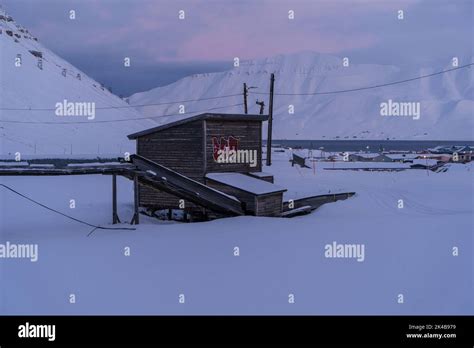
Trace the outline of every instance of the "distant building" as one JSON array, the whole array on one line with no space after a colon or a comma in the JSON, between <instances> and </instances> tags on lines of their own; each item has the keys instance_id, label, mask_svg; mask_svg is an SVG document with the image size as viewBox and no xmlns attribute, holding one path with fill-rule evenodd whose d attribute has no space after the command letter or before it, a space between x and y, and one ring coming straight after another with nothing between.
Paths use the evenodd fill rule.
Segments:
<instances>
[{"instance_id":1,"label":"distant building","mask_svg":"<svg viewBox=\"0 0 474 348\"><path fill-rule=\"evenodd\" d=\"M417 159L413 160L413 166L410 167L416 166L419 166L430 167L434 166L438 164L438 162L436 159L426 158L419 158L421 159Z\"/></svg>"},{"instance_id":2,"label":"distant building","mask_svg":"<svg viewBox=\"0 0 474 348\"><path fill-rule=\"evenodd\" d=\"M435 154L441 154L468 153L472 153L474 150L474 146L464 145L466 146L460 145L456 146L438 146L429 150L430 153Z\"/></svg>"},{"instance_id":3,"label":"distant building","mask_svg":"<svg viewBox=\"0 0 474 348\"><path fill-rule=\"evenodd\" d=\"M393 162L393 160L389 157L383 154L381 154L373 158L373 161L376 162Z\"/></svg>"},{"instance_id":4,"label":"distant building","mask_svg":"<svg viewBox=\"0 0 474 348\"><path fill-rule=\"evenodd\" d=\"M389 157L384 154L368 154L361 153L357 154L350 154L349 157L349 161L354 162L393 162L392 158Z\"/></svg>"},{"instance_id":5,"label":"distant building","mask_svg":"<svg viewBox=\"0 0 474 348\"><path fill-rule=\"evenodd\" d=\"M439 160L443 161L448 161L459 162L464 163L472 161L472 155L474 151L474 146L464 145L466 146L438 146L432 149L429 149L429 153L444 156ZM426 155L430 158L437 158L434 156ZM446 157L449 156L449 159Z\"/></svg>"},{"instance_id":6,"label":"distant building","mask_svg":"<svg viewBox=\"0 0 474 348\"><path fill-rule=\"evenodd\" d=\"M459 162L466 163L472 161L472 151L468 152L462 152L458 153L458 160Z\"/></svg>"},{"instance_id":7,"label":"distant building","mask_svg":"<svg viewBox=\"0 0 474 348\"><path fill-rule=\"evenodd\" d=\"M439 162L447 162L451 161L452 156L448 154L424 154L426 155L418 156L417 159L428 159L435 160Z\"/></svg>"},{"instance_id":8,"label":"distant building","mask_svg":"<svg viewBox=\"0 0 474 348\"><path fill-rule=\"evenodd\" d=\"M410 165L410 168L413 169L430 169L432 166L419 163L415 164Z\"/></svg>"}]
</instances>

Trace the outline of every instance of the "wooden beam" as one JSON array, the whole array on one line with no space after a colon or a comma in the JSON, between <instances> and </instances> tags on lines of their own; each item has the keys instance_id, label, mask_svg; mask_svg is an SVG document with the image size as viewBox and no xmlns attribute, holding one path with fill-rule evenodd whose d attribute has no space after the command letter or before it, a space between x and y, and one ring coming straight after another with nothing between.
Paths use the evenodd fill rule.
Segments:
<instances>
[{"instance_id":1,"label":"wooden beam","mask_svg":"<svg viewBox=\"0 0 474 348\"><path fill-rule=\"evenodd\" d=\"M270 86L269 107L269 113L267 135L267 145L266 164L267 166L271 166L271 158L272 152L271 154L272 146L272 132L273 110L273 104L274 84L275 78L273 72L271 75Z\"/></svg>"},{"instance_id":2,"label":"wooden beam","mask_svg":"<svg viewBox=\"0 0 474 348\"><path fill-rule=\"evenodd\" d=\"M203 174L202 174L204 177L207 172L207 124L206 120L204 120L202 121L203 129L203 142L202 147L203 145Z\"/></svg>"},{"instance_id":3,"label":"wooden beam","mask_svg":"<svg viewBox=\"0 0 474 348\"><path fill-rule=\"evenodd\" d=\"M138 176L136 175L135 174L133 178L134 184L134 214L130 224L139 224L139 189Z\"/></svg>"},{"instance_id":4,"label":"wooden beam","mask_svg":"<svg viewBox=\"0 0 474 348\"><path fill-rule=\"evenodd\" d=\"M143 185L174 195L211 210L229 215L244 215L240 201L214 189L161 165L143 157L138 155L131 155L132 163L138 167L142 172L138 173L140 182Z\"/></svg>"},{"instance_id":5,"label":"wooden beam","mask_svg":"<svg viewBox=\"0 0 474 348\"><path fill-rule=\"evenodd\" d=\"M243 85L244 107L244 113L247 114L248 114L248 109L247 100L248 92L247 85L245 82Z\"/></svg>"},{"instance_id":6,"label":"wooden beam","mask_svg":"<svg viewBox=\"0 0 474 348\"><path fill-rule=\"evenodd\" d=\"M112 199L113 219L113 224L116 224L121 222L118 216L117 211L117 186L116 181L117 177L116 174L113 174L112 177Z\"/></svg>"},{"instance_id":7,"label":"wooden beam","mask_svg":"<svg viewBox=\"0 0 474 348\"><path fill-rule=\"evenodd\" d=\"M79 167L57 168L38 168L25 166L23 167L15 167L1 166L0 164L0 176L47 176L70 175L85 175L102 174L106 175L115 174L121 175L135 169L134 166L128 165L99 165L92 167Z\"/></svg>"}]
</instances>

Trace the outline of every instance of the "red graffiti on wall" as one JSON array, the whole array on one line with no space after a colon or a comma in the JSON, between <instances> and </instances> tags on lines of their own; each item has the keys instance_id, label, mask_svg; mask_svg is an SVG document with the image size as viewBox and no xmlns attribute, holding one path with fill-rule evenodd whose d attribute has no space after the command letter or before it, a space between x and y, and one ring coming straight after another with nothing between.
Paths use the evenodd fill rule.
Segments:
<instances>
[{"instance_id":1,"label":"red graffiti on wall","mask_svg":"<svg viewBox=\"0 0 474 348\"><path fill-rule=\"evenodd\" d=\"M213 157L215 161L217 161L219 156L219 150L225 151L228 147L229 151L238 149L239 141L239 139L232 136L228 136L227 138L223 137L217 138L219 137L212 137L213 151Z\"/></svg>"}]
</instances>

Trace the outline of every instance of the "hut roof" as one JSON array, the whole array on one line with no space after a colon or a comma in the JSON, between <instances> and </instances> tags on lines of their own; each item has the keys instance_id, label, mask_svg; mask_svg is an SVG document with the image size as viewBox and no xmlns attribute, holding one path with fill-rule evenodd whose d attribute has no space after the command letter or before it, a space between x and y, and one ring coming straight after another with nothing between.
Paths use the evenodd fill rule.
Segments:
<instances>
[{"instance_id":1,"label":"hut roof","mask_svg":"<svg viewBox=\"0 0 474 348\"><path fill-rule=\"evenodd\" d=\"M128 135L128 138L132 140L142 136L161 131L170 128L191 122L203 120L213 120L236 121L265 121L268 119L268 115L246 114L232 114L210 113L204 113L197 115L182 119L145 130Z\"/></svg>"},{"instance_id":2,"label":"hut roof","mask_svg":"<svg viewBox=\"0 0 474 348\"><path fill-rule=\"evenodd\" d=\"M226 172L224 173L207 173L206 178L220 183L258 196L267 194L284 192L288 190L272 183L267 182L263 180L252 177L241 173L231 172Z\"/></svg>"}]
</instances>

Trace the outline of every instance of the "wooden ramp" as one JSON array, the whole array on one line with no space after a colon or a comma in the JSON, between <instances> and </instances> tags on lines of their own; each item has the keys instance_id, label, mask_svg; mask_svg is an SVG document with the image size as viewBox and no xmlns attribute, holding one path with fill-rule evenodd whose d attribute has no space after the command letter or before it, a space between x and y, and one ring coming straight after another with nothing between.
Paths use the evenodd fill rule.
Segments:
<instances>
[{"instance_id":1,"label":"wooden ramp","mask_svg":"<svg viewBox=\"0 0 474 348\"><path fill-rule=\"evenodd\" d=\"M111 175L113 179L113 223L119 222L117 211L117 191L116 176L123 176L134 181L135 187L135 210L132 223L139 223L139 208L138 183L179 197L217 213L228 216L244 215L250 211L253 215L290 217L308 213L324 204L346 199L354 195L354 192L321 195L302 198L294 200L290 209L289 202L282 202L283 192L287 190L257 178L239 173L210 173L206 179L223 185L216 187L211 187L187 177L179 173L139 155L131 155L131 162L125 162L121 159L100 163L94 160L82 161L78 163L63 163L63 165L30 163L10 163L0 164L0 176L48 176L71 175L91 175L96 174ZM225 182L229 179L238 178L237 182Z\"/></svg>"},{"instance_id":2,"label":"wooden ramp","mask_svg":"<svg viewBox=\"0 0 474 348\"><path fill-rule=\"evenodd\" d=\"M316 196L306 197L299 199L293 200L293 206L291 209L289 206L289 202L287 201L283 203L283 211L286 212L304 207L304 208L314 210L318 208L322 205L328 203L335 202L339 200L344 200L348 198L353 196L356 192L348 192L346 193L341 193L321 195Z\"/></svg>"},{"instance_id":3,"label":"wooden ramp","mask_svg":"<svg viewBox=\"0 0 474 348\"><path fill-rule=\"evenodd\" d=\"M244 215L244 211L242 208L242 203L236 198L191 179L157 163L138 155L131 155L131 163L139 170L132 174L138 176L138 182L143 185L172 194L218 213L229 215Z\"/></svg>"}]
</instances>

